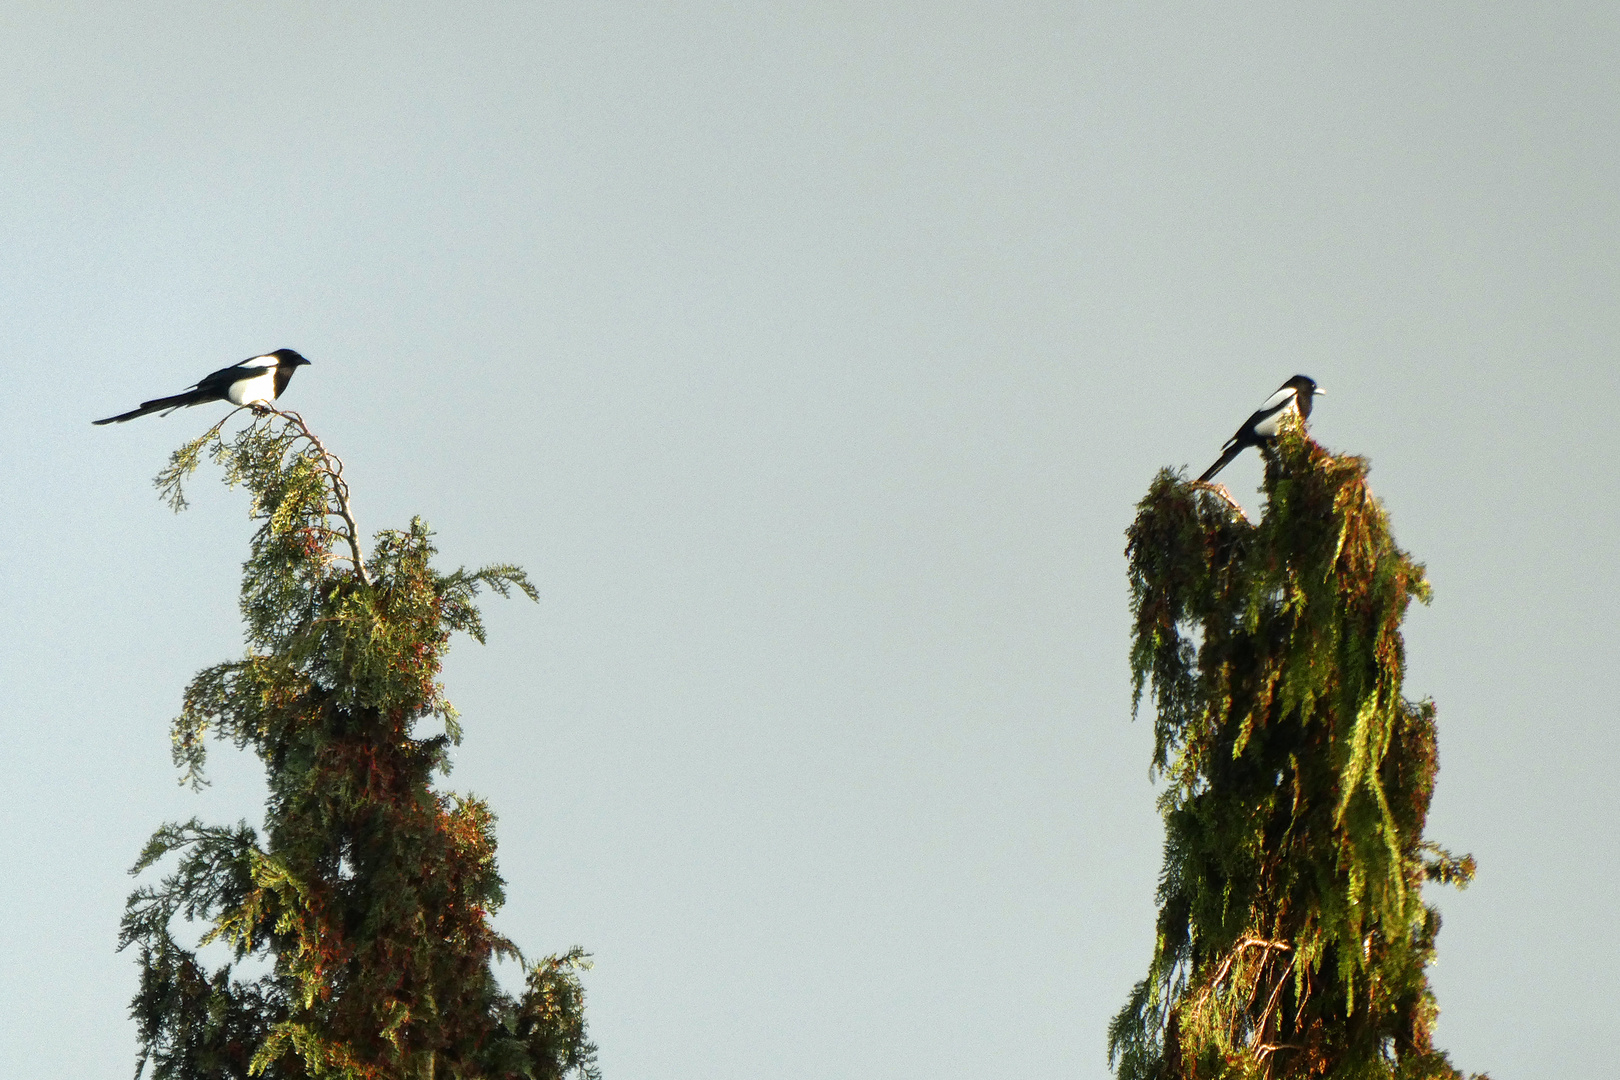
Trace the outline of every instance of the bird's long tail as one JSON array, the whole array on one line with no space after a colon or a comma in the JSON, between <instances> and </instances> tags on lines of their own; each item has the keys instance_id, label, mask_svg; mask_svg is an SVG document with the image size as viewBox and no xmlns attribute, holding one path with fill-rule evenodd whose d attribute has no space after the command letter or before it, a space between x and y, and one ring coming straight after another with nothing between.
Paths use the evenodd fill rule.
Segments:
<instances>
[{"instance_id":1,"label":"bird's long tail","mask_svg":"<svg viewBox=\"0 0 1620 1080\"><path fill-rule=\"evenodd\" d=\"M1197 482L1208 482L1240 453L1244 447L1235 443L1225 449L1220 458L1207 470L1199 477Z\"/></svg>"},{"instance_id":2,"label":"bird's long tail","mask_svg":"<svg viewBox=\"0 0 1620 1080\"><path fill-rule=\"evenodd\" d=\"M94 421L95 426L126 421L155 412L198 404L210 400L216 400L219 395L203 392L195 388L178 394L142 403L138 408L122 414Z\"/></svg>"}]
</instances>

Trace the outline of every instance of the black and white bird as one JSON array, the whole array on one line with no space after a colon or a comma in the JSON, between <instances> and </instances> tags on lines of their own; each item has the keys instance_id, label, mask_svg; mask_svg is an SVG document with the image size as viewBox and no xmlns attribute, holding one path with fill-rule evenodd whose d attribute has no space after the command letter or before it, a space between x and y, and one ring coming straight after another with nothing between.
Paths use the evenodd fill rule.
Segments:
<instances>
[{"instance_id":1,"label":"black and white bird","mask_svg":"<svg viewBox=\"0 0 1620 1080\"><path fill-rule=\"evenodd\" d=\"M1324 393L1310 377L1297 375L1287 381L1254 412L1225 445L1219 459L1198 478L1198 482L1208 482L1244 449L1265 444L1276 438L1284 416L1292 412L1302 422L1308 419L1311 411L1313 395Z\"/></svg>"},{"instance_id":2,"label":"black and white bird","mask_svg":"<svg viewBox=\"0 0 1620 1080\"><path fill-rule=\"evenodd\" d=\"M163 412L213 401L228 401L238 406L268 405L284 392L296 368L311 363L293 349L279 349L211 373L191 388L178 394L145 402L134 410L92 422L99 425L125 421L155 412Z\"/></svg>"}]
</instances>

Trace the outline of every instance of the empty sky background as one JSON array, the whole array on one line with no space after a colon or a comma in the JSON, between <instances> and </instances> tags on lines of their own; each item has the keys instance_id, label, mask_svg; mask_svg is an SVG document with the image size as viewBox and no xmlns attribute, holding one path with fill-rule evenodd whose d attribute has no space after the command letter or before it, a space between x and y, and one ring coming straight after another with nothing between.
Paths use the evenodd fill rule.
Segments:
<instances>
[{"instance_id":1,"label":"empty sky background","mask_svg":"<svg viewBox=\"0 0 1620 1080\"><path fill-rule=\"evenodd\" d=\"M439 530L444 566L514 560L538 582L543 601L489 601L490 645L457 644L445 676L468 732L447 785L491 800L510 899L497 924L533 955L587 946L590 1021L609 1080L1106 1076L1105 1027L1149 962L1161 833L1148 771L1152 725L1130 719L1123 531L1156 468L1207 465L1247 412L1296 371L1322 382L1313 431L1329 447L1367 454L1401 542L1430 567L1436 601L1410 615L1408 694L1438 701L1443 762L1429 833L1482 867L1467 893L1440 890L1439 1040L1460 1066L1504 1078L1599 1076L1620 1052L1616 737L1620 10L1615 4L543 3L39 3L0 2L0 556L5 616L0 629L0 1072L29 1077L127 1076L136 958L112 952L131 862L162 820L258 818L257 764L220 748L205 796L177 787L166 728L194 671L239 654L236 581L250 531L245 499L203 471L192 511L174 517L149 486L169 451L217 418L218 405L102 430L88 423L277 346L310 356L286 398L346 461L366 530L426 519ZM1261 467L1251 453L1223 477L1253 506Z\"/></svg>"}]
</instances>

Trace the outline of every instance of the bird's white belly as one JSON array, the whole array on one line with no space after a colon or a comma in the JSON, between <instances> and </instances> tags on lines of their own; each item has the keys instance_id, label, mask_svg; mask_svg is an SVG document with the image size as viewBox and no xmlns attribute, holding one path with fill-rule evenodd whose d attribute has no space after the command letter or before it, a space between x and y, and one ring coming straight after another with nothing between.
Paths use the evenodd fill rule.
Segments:
<instances>
[{"instance_id":1,"label":"bird's white belly","mask_svg":"<svg viewBox=\"0 0 1620 1080\"><path fill-rule=\"evenodd\" d=\"M247 405L259 403L267 404L275 400L275 367L264 369L263 373L240 379L230 385L227 392L228 401L236 405Z\"/></svg>"},{"instance_id":2,"label":"bird's white belly","mask_svg":"<svg viewBox=\"0 0 1620 1080\"><path fill-rule=\"evenodd\" d=\"M1255 425L1255 431L1257 435L1268 439L1277 437L1284 415L1298 416L1297 402L1291 402L1286 406L1279 409Z\"/></svg>"}]
</instances>

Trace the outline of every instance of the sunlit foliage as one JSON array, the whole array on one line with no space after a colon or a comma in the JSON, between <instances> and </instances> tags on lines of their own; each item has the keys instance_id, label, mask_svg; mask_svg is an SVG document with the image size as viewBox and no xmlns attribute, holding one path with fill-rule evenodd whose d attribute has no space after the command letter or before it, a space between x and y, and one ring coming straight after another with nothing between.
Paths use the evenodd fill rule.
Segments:
<instances>
[{"instance_id":1,"label":"sunlit foliage","mask_svg":"<svg viewBox=\"0 0 1620 1080\"><path fill-rule=\"evenodd\" d=\"M594 1047L586 1038L578 970L589 965L580 949L524 966L526 986L517 998L504 992L491 974L495 958L523 960L514 944L491 929L490 916L503 902L491 812L484 802L438 792L431 783L461 731L437 675L453 632L485 637L475 600L482 589L536 595L521 569L504 565L443 573L433 568L431 534L422 522L377 534L365 558L340 465L293 413L265 412L227 439L220 425L175 452L157 485L176 510L185 505L183 483L206 456L222 466L228 483L246 488L257 527L244 568L241 598L248 655L207 669L193 679L173 731L175 761L189 782L200 785L210 735L254 752L266 768L269 791L263 830L189 822L162 826L144 849L134 871L172 863L168 875L130 895L121 944L138 946L142 979L132 1007L142 1047L136 1076L149 1068L158 1080L233 1078L380 1080L595 1077ZM211 974L176 934L192 923L198 947L221 944L229 960Z\"/></svg>"},{"instance_id":2,"label":"sunlit foliage","mask_svg":"<svg viewBox=\"0 0 1620 1080\"><path fill-rule=\"evenodd\" d=\"M1253 525L1216 489L1165 470L1155 478L1127 535L1135 628L1131 654L1136 700L1149 688L1155 711L1154 770L1166 783L1159 801L1166 828L1156 945L1149 972L1109 1027L1110 1058L1121 1080L1259 1080L1263 1078L1461 1078L1431 1038L1438 1009L1426 977L1441 919L1420 893L1425 881L1466 885L1475 864L1425 841L1423 833L1437 769L1435 707L1403 696L1404 647L1400 627L1411 601L1430 599L1422 567L1394 544L1385 510L1368 490L1364 459L1329 454L1293 427L1267 455L1264 517Z\"/></svg>"}]
</instances>

